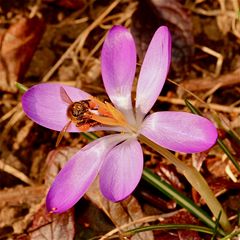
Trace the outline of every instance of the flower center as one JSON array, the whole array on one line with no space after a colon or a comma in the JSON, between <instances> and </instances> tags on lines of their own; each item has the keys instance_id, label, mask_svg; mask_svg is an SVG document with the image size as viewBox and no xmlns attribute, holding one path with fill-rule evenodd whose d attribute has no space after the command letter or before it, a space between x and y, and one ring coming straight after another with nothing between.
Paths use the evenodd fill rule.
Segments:
<instances>
[{"instance_id":1,"label":"flower center","mask_svg":"<svg viewBox=\"0 0 240 240\"><path fill-rule=\"evenodd\" d=\"M96 105L97 107L97 113L99 114L94 113L94 111L88 111L90 112L86 113L86 117L88 115L90 119L91 119L99 123L106 125L115 126L120 126L125 128L130 126L129 125L125 117L119 110L114 107L109 103L108 102L104 102L104 103L97 99L98 98L91 97L90 100L91 103Z\"/></svg>"}]
</instances>

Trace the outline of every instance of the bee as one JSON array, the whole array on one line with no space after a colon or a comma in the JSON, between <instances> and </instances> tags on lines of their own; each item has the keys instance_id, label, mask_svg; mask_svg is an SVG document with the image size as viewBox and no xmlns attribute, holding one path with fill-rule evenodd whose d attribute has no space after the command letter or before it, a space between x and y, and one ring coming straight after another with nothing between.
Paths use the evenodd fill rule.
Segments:
<instances>
[{"instance_id":1,"label":"bee","mask_svg":"<svg viewBox=\"0 0 240 240\"><path fill-rule=\"evenodd\" d=\"M91 119L91 114L90 110L97 110L96 106L95 102L94 104L91 100L83 100L75 102L73 102L63 87L60 87L60 95L63 101L69 104L68 108L67 109L67 115L70 120L69 121L63 128L59 134L57 139L56 146L58 146L63 137L65 132L66 132L69 127L71 123L74 123L76 127L78 127L81 131L85 132L86 131L91 127L98 125L100 125L99 123Z\"/></svg>"}]
</instances>

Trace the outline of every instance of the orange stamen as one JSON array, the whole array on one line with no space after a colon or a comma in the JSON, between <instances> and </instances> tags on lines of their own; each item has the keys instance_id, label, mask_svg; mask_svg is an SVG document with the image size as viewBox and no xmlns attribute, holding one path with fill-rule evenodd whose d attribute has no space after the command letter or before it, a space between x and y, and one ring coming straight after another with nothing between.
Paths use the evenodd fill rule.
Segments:
<instances>
[{"instance_id":1,"label":"orange stamen","mask_svg":"<svg viewBox=\"0 0 240 240\"><path fill-rule=\"evenodd\" d=\"M98 111L100 115L92 114L89 115L89 117L93 120L102 124L114 126L126 126L127 124L127 123L123 114L109 103L107 102L104 103L94 97L91 97L91 102L95 103L98 107Z\"/></svg>"},{"instance_id":2,"label":"orange stamen","mask_svg":"<svg viewBox=\"0 0 240 240\"><path fill-rule=\"evenodd\" d=\"M116 120L112 118L101 116L93 114L91 115L91 119L105 125L118 126L119 124L120 123Z\"/></svg>"}]
</instances>

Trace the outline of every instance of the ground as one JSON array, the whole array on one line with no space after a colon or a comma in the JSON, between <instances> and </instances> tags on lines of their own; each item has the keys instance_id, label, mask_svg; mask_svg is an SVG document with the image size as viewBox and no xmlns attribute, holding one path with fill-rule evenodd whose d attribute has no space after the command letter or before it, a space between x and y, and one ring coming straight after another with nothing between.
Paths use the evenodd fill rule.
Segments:
<instances>
[{"instance_id":1,"label":"ground","mask_svg":"<svg viewBox=\"0 0 240 240\"><path fill-rule=\"evenodd\" d=\"M100 56L101 48L107 32L114 25L123 25L130 29L136 41L138 56L138 73L149 42L155 30L161 25L167 25L171 31L173 45L171 66L167 82L158 100L154 106L153 111L165 110L190 111L185 102L187 98L195 107L199 108L202 114L213 122L218 129L220 139L228 149L224 150L217 144L207 152L195 154L177 154L178 158L190 165L194 165L202 174L226 211L233 227L238 228L239 194L239 171L236 167L240 159L240 44L240 26L239 1L172 0L168 1L158 0L117 0L113 1L103 0L98 1L70 0L10 0L0 2L0 40L1 44L0 67L0 155L0 239L109 239L113 236L123 240L123 234L118 227L128 224L124 231L148 224L191 224L205 226L199 220L143 180L131 196L122 202L114 204L103 198L99 191L97 181L73 209L61 215L48 214L45 207L46 192L54 178L66 162L76 151L89 142L87 135L73 134L66 133L59 148L54 148L59 133L40 126L28 119L22 110L21 99L24 89L42 82L59 82L80 88L101 99L107 99L101 79ZM198 194L168 160L144 146L145 166L190 198L203 209L209 211ZM164 231L149 231L134 235L131 239L211 239L210 235L180 229ZM105 132L98 132L97 136L104 136ZM236 161L235 165L231 162L233 157Z\"/></svg>"}]
</instances>

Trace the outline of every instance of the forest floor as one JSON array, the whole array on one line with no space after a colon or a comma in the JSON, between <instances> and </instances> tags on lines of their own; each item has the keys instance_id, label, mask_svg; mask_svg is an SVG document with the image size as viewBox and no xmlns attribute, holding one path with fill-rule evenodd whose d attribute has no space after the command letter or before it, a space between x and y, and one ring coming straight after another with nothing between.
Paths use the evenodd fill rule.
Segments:
<instances>
[{"instance_id":1,"label":"forest floor","mask_svg":"<svg viewBox=\"0 0 240 240\"><path fill-rule=\"evenodd\" d=\"M122 235L122 231L146 224L173 223L204 225L198 219L161 193L142 180L132 195L124 201L113 204L102 197L96 182L74 208L65 213L58 215L47 213L45 203L47 191L58 172L72 155L89 141L86 136L78 133L66 133L59 147L54 147L59 133L40 126L25 116L21 104L22 88L16 85L17 81L27 88L43 82L58 82L79 88L99 98L106 99L106 94L102 83L100 59L101 48L108 31L113 25L122 25L130 29L135 39L138 55L138 73L148 45L156 29L161 25L168 26L172 35L172 60L169 75L162 92L154 106L152 111L167 110L189 112L185 99L201 110L202 114L213 122L218 129L219 135L236 162L240 163L240 24L239 1L172 0L168 1L158 0L116 0L112 1L104 0L95 1L73 0L9 0L0 2L0 106L0 239L32 239L36 240L47 239L113 239L130 239ZM217 144L207 152L192 154L176 154L180 159L190 165L194 165L202 174L226 211L233 227L238 228L240 203L240 174L225 152ZM180 173L166 159L147 147L143 147L145 167L150 169L164 180L193 200L198 205L208 212L205 203ZM211 239L210 235L188 230L149 231L134 235L131 239L165 239L173 240L182 239ZM105 132L97 132L97 136L104 136Z\"/></svg>"}]
</instances>

